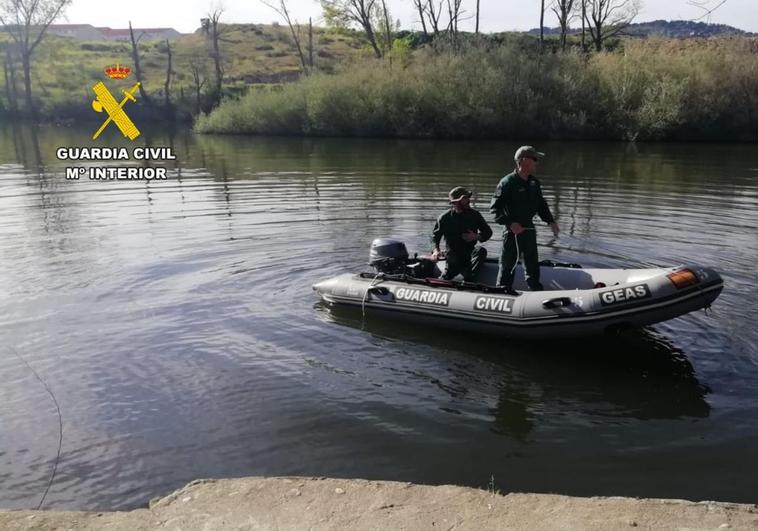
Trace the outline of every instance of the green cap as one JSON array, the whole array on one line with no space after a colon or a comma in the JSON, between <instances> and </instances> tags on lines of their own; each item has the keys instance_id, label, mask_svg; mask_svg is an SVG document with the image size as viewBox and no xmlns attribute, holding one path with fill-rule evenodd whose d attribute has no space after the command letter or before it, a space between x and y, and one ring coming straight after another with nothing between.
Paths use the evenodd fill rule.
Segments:
<instances>
[{"instance_id":1,"label":"green cap","mask_svg":"<svg viewBox=\"0 0 758 531\"><path fill-rule=\"evenodd\" d=\"M450 202L456 202L461 200L462 198L471 196L472 192L461 186L459 186L452 189L449 193L449 198Z\"/></svg>"},{"instance_id":2,"label":"green cap","mask_svg":"<svg viewBox=\"0 0 758 531\"><path fill-rule=\"evenodd\" d=\"M520 146L516 151L514 156L514 160L517 161L523 158L535 158L539 159L545 156L545 154L536 150L533 146Z\"/></svg>"}]
</instances>

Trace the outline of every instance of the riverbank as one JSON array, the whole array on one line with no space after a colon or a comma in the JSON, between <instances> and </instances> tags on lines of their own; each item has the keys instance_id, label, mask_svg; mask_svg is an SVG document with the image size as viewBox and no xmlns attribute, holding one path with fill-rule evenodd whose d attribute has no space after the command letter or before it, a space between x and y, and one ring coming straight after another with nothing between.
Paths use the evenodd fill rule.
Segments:
<instances>
[{"instance_id":1,"label":"riverbank","mask_svg":"<svg viewBox=\"0 0 758 531\"><path fill-rule=\"evenodd\" d=\"M395 482L313 478L252 478L195 481L168 496L151 501L149 507L126 512L83 512L27 511L0 512L0 528L6 530L33 530L76 529L80 530L225 529L388 529L567 529L598 530L638 528L673 529L758 529L758 506L716 502L608 497L579 498L559 495L514 493L505 495L464 487L448 486L426 486Z\"/></svg>"},{"instance_id":2,"label":"riverbank","mask_svg":"<svg viewBox=\"0 0 758 531\"><path fill-rule=\"evenodd\" d=\"M250 92L239 99L228 99L207 115L199 115L194 128L199 133L407 138L471 138L581 140L644 140L755 141L758 136L758 39L749 38L682 41L658 39L624 41L623 49L587 55L574 51L546 55L530 39L510 38L500 43L469 42L466 46L450 48L442 45L417 49L394 61L366 60L331 75L315 74L275 89Z\"/></svg>"}]
</instances>

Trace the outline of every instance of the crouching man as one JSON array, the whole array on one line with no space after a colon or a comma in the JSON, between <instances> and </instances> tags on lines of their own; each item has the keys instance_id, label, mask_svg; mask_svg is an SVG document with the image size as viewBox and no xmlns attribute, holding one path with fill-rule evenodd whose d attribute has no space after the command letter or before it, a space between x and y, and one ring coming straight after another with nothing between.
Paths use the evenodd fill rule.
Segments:
<instances>
[{"instance_id":1,"label":"crouching man","mask_svg":"<svg viewBox=\"0 0 758 531\"><path fill-rule=\"evenodd\" d=\"M432 235L433 249L431 259L436 262L440 257L440 243L443 236L446 242L446 256L447 268L442 278L449 280L461 273L465 281L475 281L477 275L487 256L486 248L476 246L477 242L486 242L492 235L492 230L481 214L470 206L470 198L472 193L463 187L458 186L449 192L450 209L439 216L436 222Z\"/></svg>"}]
</instances>

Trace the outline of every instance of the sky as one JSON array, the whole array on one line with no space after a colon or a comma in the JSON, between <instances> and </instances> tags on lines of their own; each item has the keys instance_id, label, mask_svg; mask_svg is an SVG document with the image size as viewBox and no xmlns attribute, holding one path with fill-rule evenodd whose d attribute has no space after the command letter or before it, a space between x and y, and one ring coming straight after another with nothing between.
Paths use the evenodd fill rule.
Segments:
<instances>
[{"instance_id":1,"label":"sky","mask_svg":"<svg viewBox=\"0 0 758 531\"><path fill-rule=\"evenodd\" d=\"M103 9L103 0L74 0L66 12L66 18L58 23L87 24L117 28L127 28L130 19L134 27L171 27L183 33L193 32L199 27L201 18L218 4L218 0L131 0L122 3L115 9ZM539 26L540 0L480 0L480 30L484 32L527 30ZM704 21L725 24L747 31L758 32L758 0L728 0ZM703 10L692 5L690 0L643 0L642 11L635 21L694 19L704 14ZM221 22L240 23L270 23L281 18L259 0L223 0L224 13ZM386 0L393 19L400 19L402 29L421 29L413 9L411 0ZM317 0L286 0L292 18L305 23L312 16L315 24L320 25L321 10ZM475 0L463 0L463 9L472 15L476 4ZM554 14L548 10L545 15L545 26L557 26ZM458 24L462 30L473 30L473 19ZM721 0L704 0L717 3Z\"/></svg>"}]
</instances>

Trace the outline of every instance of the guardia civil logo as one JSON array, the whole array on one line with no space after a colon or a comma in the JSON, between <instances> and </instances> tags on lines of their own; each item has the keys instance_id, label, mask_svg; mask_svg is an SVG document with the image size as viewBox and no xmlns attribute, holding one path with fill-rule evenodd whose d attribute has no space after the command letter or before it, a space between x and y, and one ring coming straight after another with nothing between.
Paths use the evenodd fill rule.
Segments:
<instances>
[{"instance_id":1,"label":"guardia civil logo","mask_svg":"<svg viewBox=\"0 0 758 531\"><path fill-rule=\"evenodd\" d=\"M124 97L119 103L103 82L97 82L92 88L96 96L92 103L93 110L99 113L106 112L108 117L94 134L91 140L96 140L103 131L110 123L114 123L123 135L133 141L139 136L140 132L126 113L124 107L128 101L136 102L135 94L140 85L139 81L133 85L130 90L122 90ZM132 73L130 68L116 64L105 68L104 73L109 79L124 80Z\"/></svg>"}]
</instances>

